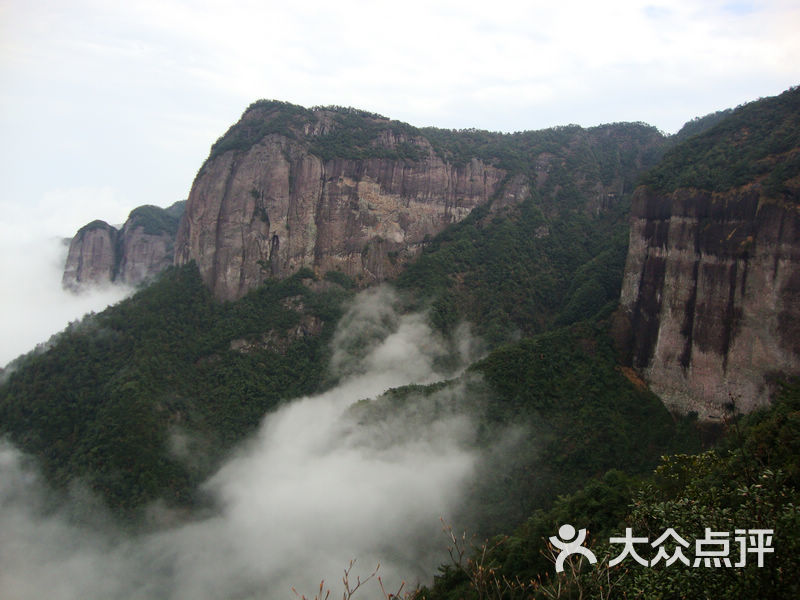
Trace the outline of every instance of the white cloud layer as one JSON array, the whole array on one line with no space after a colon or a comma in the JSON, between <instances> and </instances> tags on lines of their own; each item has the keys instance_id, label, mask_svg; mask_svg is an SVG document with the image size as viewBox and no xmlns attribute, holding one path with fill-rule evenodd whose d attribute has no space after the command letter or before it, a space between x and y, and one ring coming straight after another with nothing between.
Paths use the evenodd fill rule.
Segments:
<instances>
[{"instance_id":1,"label":"white cloud layer","mask_svg":"<svg viewBox=\"0 0 800 600\"><path fill-rule=\"evenodd\" d=\"M47 194L38 205L28 205L0 200L0 211L5 217L0 223L0 277L3 283L0 292L0 366L46 341L54 333L63 329L69 322L80 318L88 312L101 310L125 297L132 290L122 286L110 286L76 295L62 289L61 280L68 247L64 241L64 234L71 235L81 226L97 218L103 218L114 224L124 222L130 209L109 189L82 188L69 190L57 189Z\"/></svg>"},{"instance_id":2,"label":"white cloud layer","mask_svg":"<svg viewBox=\"0 0 800 600\"><path fill-rule=\"evenodd\" d=\"M393 310L393 294L385 289L362 294L348 315L334 343L345 377L336 388L317 396L299 399L265 418L260 430L205 485L219 508L211 515L128 539L108 528L76 523L75 513L96 514L84 497L49 511L46 491L17 450L0 443L0 598L71 600L156 598L196 600L261 597L291 597L291 587L312 598L322 578L337 596L343 569L355 558L354 575L367 576L378 564L387 589L397 589L404 577L413 585L444 560L445 539L440 535L440 517L448 518L463 501L464 485L472 473L477 458L469 446L476 433L462 406L462 390L452 385L426 398L413 398L387 416L362 423L347 409L354 403L400 385L438 381L445 375L435 370L436 359L475 346L467 334L450 342L431 332L419 315L400 316ZM366 597L377 597L378 589L373 586Z\"/></svg>"}]
</instances>

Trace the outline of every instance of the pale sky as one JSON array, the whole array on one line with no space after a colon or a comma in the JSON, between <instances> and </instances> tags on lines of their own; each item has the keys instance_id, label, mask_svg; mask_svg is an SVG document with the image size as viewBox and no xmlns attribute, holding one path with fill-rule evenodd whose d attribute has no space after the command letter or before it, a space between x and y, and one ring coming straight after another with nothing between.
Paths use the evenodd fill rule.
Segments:
<instances>
[{"instance_id":1,"label":"pale sky","mask_svg":"<svg viewBox=\"0 0 800 600\"><path fill-rule=\"evenodd\" d=\"M255 99L270 98L307 106L333 104L355 106L415 125L514 131L574 123L586 126L618 121L645 121L670 134L691 118L778 93L800 82L800 3L793 1L639 0L516 2L332 0L316 2L138 0L134 3L93 0L0 0L0 272L0 365L33 344L25 336L34 320L53 332L65 324L44 326L48 315L73 302L59 293L52 299L29 280L58 269L54 238L72 235L79 226L95 218L121 223L132 208L147 203L165 206L187 197L193 178L211 146Z\"/></svg>"}]
</instances>

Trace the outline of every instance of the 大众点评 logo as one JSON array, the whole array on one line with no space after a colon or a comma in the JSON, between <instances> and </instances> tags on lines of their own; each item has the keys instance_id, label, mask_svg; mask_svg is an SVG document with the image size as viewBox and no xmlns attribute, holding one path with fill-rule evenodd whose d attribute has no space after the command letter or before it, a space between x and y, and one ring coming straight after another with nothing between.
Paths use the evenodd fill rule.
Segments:
<instances>
[{"instance_id":1,"label":"\u5927\u4f17\u70b9\u8bc4 logo","mask_svg":"<svg viewBox=\"0 0 800 600\"><path fill-rule=\"evenodd\" d=\"M666 566L670 566L676 562L680 562L687 566L724 567L746 567L748 554L756 554L758 567L763 567L765 554L774 552L772 545L774 531L770 529L735 529L733 541L738 545L738 552L733 558L737 561L732 563L730 532L717 532L705 527L705 537L695 540L693 561L686 557L683 551L692 545L671 527L651 543L647 537L634 537L632 528L626 528L624 537L611 537L608 542L613 545L623 545L620 553L609 561L608 565L612 567L629 557L644 566L654 566L663 560ZM581 529L577 532L571 524L563 524L558 531L558 536L551 536L549 540L554 547L560 550L555 563L556 572L562 572L565 558L573 554L580 554L588 559L591 564L597 563L597 559L594 553L583 545L587 535L586 529ZM657 551L654 557L648 560L642 557L636 550L635 545L648 545ZM665 544L669 539L674 552L670 555L666 549Z\"/></svg>"}]
</instances>

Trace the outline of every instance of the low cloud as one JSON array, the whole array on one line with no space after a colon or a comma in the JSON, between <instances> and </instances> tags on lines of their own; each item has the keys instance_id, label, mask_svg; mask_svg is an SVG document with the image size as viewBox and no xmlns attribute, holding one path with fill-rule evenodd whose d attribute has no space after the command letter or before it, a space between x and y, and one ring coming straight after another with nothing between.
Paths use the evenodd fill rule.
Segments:
<instances>
[{"instance_id":1,"label":"low cloud","mask_svg":"<svg viewBox=\"0 0 800 600\"><path fill-rule=\"evenodd\" d=\"M124 221L131 207L110 190L102 189L79 188L50 193L24 204L14 202L7 197L0 198L0 209L5 217L0 224L0 279L3 283L0 295L0 366L29 351L89 312L102 310L131 293L131 288L117 285L94 288L80 294L74 294L63 289L61 283L68 250L67 236L73 236L79 228L99 216L115 223Z\"/></svg>"},{"instance_id":2,"label":"low cloud","mask_svg":"<svg viewBox=\"0 0 800 600\"><path fill-rule=\"evenodd\" d=\"M475 468L474 427L465 407L464 388L454 384L436 392L384 397L368 402L392 387L443 380L458 372L435 366L453 363L442 359L477 346L467 339L447 340L430 329L421 315L401 315L396 310L397 298L390 290L383 289L362 293L347 313L334 340L335 364L343 371L336 387L322 394L293 401L265 418L261 428L203 485L217 507L211 514L130 538L108 529L107 524L91 526L75 516L75 497L51 509L45 488L21 454L6 444L0 451L0 596L16 598L162 598L185 599L291 597L291 587L312 597L322 579L336 591L344 568L355 558L354 575L367 576L380 561L380 573L388 588L431 578L431 570L445 559L439 518L450 518L462 503L464 490Z\"/></svg>"}]
</instances>

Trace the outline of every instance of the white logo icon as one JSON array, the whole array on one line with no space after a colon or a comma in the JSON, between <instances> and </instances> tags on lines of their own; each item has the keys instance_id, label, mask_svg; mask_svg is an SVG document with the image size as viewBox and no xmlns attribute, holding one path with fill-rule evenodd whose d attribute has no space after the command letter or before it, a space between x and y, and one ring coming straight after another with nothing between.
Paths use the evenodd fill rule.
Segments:
<instances>
[{"instance_id":1,"label":"white logo icon","mask_svg":"<svg viewBox=\"0 0 800 600\"><path fill-rule=\"evenodd\" d=\"M556 559L555 567L557 572L562 572L564 560L569 556L576 553L585 556L591 564L597 563L597 559L592 551L582 546L585 540L587 534L586 529L580 529L577 533L574 527L569 524L563 524L558 531L558 537L554 536L548 537L553 546L561 550Z\"/></svg>"}]
</instances>

